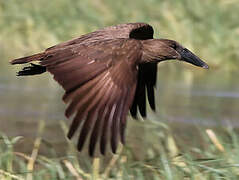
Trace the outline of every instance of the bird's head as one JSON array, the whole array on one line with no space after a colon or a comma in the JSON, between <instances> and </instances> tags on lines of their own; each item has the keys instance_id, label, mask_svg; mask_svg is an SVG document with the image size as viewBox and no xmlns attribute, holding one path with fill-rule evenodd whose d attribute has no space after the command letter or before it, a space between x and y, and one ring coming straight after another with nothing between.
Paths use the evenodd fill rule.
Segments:
<instances>
[{"instance_id":1,"label":"bird's head","mask_svg":"<svg viewBox=\"0 0 239 180\"><path fill-rule=\"evenodd\" d=\"M189 50L181 45L177 42L173 40L163 39L151 39L149 40L145 40L143 43L143 55L142 60L147 62L152 61L159 61L157 62L173 59L175 59L187 62L188 63L207 69L210 67L203 61L193 53Z\"/></svg>"}]
</instances>

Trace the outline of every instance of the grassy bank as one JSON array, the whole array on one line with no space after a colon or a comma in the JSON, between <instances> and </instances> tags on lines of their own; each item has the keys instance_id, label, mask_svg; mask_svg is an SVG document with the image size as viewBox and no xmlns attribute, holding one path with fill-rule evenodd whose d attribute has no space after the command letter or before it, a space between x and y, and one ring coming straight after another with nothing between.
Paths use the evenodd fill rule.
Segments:
<instances>
[{"instance_id":1,"label":"grassy bank","mask_svg":"<svg viewBox=\"0 0 239 180\"><path fill-rule=\"evenodd\" d=\"M39 135L36 139L31 153L28 154L17 151L14 147L21 142L22 137L9 138L2 134L0 141L0 179L52 179L50 180L59 179L126 179L192 179L239 179L239 152L238 135L231 129L224 130L223 136L217 136L220 131L209 129L202 129L198 130L198 135L201 139L197 146L189 146L178 140L167 126L161 124L149 123L147 129L150 130L150 137L147 137L149 141L146 147L143 143L141 147L145 154L139 161L135 155L136 149L132 149L128 147L124 148L120 147L117 155L110 156L91 159L83 154L78 154L73 144L68 140L68 152L63 156L58 157L54 156L52 152L58 150L49 149L49 155L42 155L39 150L44 142L40 136L43 125L39 125ZM65 132L66 126L62 123L62 128Z\"/></svg>"}]
</instances>

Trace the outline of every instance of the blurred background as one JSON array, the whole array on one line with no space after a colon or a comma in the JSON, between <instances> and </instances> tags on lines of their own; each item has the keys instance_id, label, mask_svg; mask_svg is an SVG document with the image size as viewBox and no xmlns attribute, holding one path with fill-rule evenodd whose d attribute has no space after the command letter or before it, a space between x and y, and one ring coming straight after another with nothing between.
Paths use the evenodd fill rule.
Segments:
<instances>
[{"instance_id":1,"label":"blurred background","mask_svg":"<svg viewBox=\"0 0 239 180\"><path fill-rule=\"evenodd\" d=\"M201 69L184 63L173 61L158 64L158 76L156 92L157 111L155 113L148 109L148 115L145 121L134 121L129 117L127 135L127 146L134 148L132 151L136 152L135 158L142 158L147 155L148 151L142 148L142 141L145 146L155 139L152 133L152 129L158 133L158 128L154 129L154 123L167 123L172 130L172 135L179 139L178 143L182 142L196 145L200 144L197 129L208 127L212 128L239 127L239 85L238 81L239 73L238 69L239 63L239 4L238 0L182 0L178 1L170 0L143 0L133 1L123 0L119 1L107 0L82 0L78 1L70 0L46 0L36 1L26 0L22 1L16 0L0 0L0 132L12 137L17 136L25 137L16 147L17 150L26 153L31 152L35 138L38 136L39 123L43 121L44 127L41 135L45 143L41 146L40 153L48 154L48 146L52 147L58 155L64 154L67 149L65 137L60 122L71 123L64 116L65 106L61 100L63 89L52 79L51 75L46 73L39 76L16 78L16 72L22 68L18 66L10 66L9 61L16 58L36 53L56 44L104 27L129 22L146 22L153 26L155 31L155 38L166 38L176 40L192 51L209 64L210 70Z\"/></svg>"}]
</instances>

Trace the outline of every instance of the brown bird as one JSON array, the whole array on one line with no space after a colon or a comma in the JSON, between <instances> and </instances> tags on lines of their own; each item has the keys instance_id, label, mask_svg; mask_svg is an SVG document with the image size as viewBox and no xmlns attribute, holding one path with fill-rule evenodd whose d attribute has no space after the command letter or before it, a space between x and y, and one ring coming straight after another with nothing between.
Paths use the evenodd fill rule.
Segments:
<instances>
[{"instance_id":1,"label":"brown bird","mask_svg":"<svg viewBox=\"0 0 239 180\"><path fill-rule=\"evenodd\" d=\"M81 126L81 130L78 142L78 150L81 151L89 133L91 133L89 141L89 154L93 156L97 141L99 140L100 152L105 155L107 141L110 141L112 152L116 152L119 138L124 145L125 141L124 133L126 125L126 119L129 109L133 118L136 118L138 109L143 118L146 116L146 95L151 108L155 110L154 88L156 84L157 70L157 63L166 60L176 59L190 63L207 69L208 65L190 51L174 40L162 39L153 39L154 30L150 25L143 23L129 23L107 27L66 42L61 43L47 49L43 52L30 56L12 60L10 64L22 64L34 61L39 61L40 65L32 64L28 67L24 67L22 71L18 72L18 76L34 75L43 73L47 71L54 75L54 79L66 90L62 100L69 105L65 112L67 118L75 115L68 134L68 138L72 138L77 129Z\"/></svg>"}]
</instances>

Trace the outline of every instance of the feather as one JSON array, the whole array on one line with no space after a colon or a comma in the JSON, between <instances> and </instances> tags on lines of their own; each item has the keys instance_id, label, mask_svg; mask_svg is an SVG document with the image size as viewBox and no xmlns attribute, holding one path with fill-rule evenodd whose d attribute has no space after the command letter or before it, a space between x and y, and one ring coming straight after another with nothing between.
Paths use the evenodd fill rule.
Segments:
<instances>
[{"instance_id":1,"label":"feather","mask_svg":"<svg viewBox=\"0 0 239 180\"><path fill-rule=\"evenodd\" d=\"M147 90L147 95L150 106L154 111L155 109L155 105L154 88L156 84L157 72L157 64L153 63L144 63L146 64L141 64L139 65L138 80L135 97L132 105L130 109L131 115L135 118L137 118L137 106L139 109L140 113L144 118L146 115L146 88Z\"/></svg>"},{"instance_id":2,"label":"feather","mask_svg":"<svg viewBox=\"0 0 239 180\"><path fill-rule=\"evenodd\" d=\"M12 65L17 64L23 64L28 63L32 61L36 61L39 60L45 56L45 54L43 51L42 53L38 53L33 55L21 58L15 59L10 62Z\"/></svg>"},{"instance_id":3,"label":"feather","mask_svg":"<svg viewBox=\"0 0 239 180\"><path fill-rule=\"evenodd\" d=\"M93 128L90 140L89 153L92 157L93 156L95 148L96 143L98 139L99 134L102 128L103 122L107 113L107 107L106 105L109 100L110 99L113 85L113 83L111 83L102 98L100 105L99 106L101 107L100 111L99 109L98 118L94 126L94 130Z\"/></svg>"},{"instance_id":4,"label":"feather","mask_svg":"<svg viewBox=\"0 0 239 180\"><path fill-rule=\"evenodd\" d=\"M126 120L128 112L129 109L132 104L133 100L135 96L136 85L135 83L132 87L132 89L128 89L126 101L124 107L123 112L121 116L120 127L120 135L121 141L124 145L125 143L125 134L126 124Z\"/></svg>"},{"instance_id":5,"label":"feather","mask_svg":"<svg viewBox=\"0 0 239 180\"><path fill-rule=\"evenodd\" d=\"M82 149L88 134L90 131L90 130L94 124L96 120L98 112L98 108L94 109L93 109L89 111L87 118L85 121L81 131L77 147L80 152Z\"/></svg>"},{"instance_id":6,"label":"feather","mask_svg":"<svg viewBox=\"0 0 239 180\"><path fill-rule=\"evenodd\" d=\"M36 75L41 74L45 72L46 72L46 67L38 65L31 63L30 62L31 66L24 67L22 70L17 73L17 76L23 76Z\"/></svg>"},{"instance_id":7,"label":"feather","mask_svg":"<svg viewBox=\"0 0 239 180\"><path fill-rule=\"evenodd\" d=\"M118 141L119 133L119 129L121 117L123 109L124 101L125 103L125 98L127 98L126 95L125 90L123 90L120 95L119 98L118 102L116 106L116 110L114 114L111 130L111 144L112 152L115 153L116 153Z\"/></svg>"},{"instance_id":8,"label":"feather","mask_svg":"<svg viewBox=\"0 0 239 180\"><path fill-rule=\"evenodd\" d=\"M85 113L78 112L74 118L70 127L69 131L67 135L67 136L70 140L73 136L75 132L78 128L82 122L84 117L85 117Z\"/></svg>"},{"instance_id":9,"label":"feather","mask_svg":"<svg viewBox=\"0 0 239 180\"><path fill-rule=\"evenodd\" d=\"M105 151L107 143L107 138L109 129L111 126L112 120L115 112L116 106L116 104L111 105L113 106L109 106L109 110L106 116L106 118L104 122L104 126L103 126L101 139L100 146L100 150L102 154L105 154Z\"/></svg>"},{"instance_id":10,"label":"feather","mask_svg":"<svg viewBox=\"0 0 239 180\"><path fill-rule=\"evenodd\" d=\"M98 96L98 98L95 98L96 94L101 88L102 91L102 86L104 85L107 86L109 82L109 79L108 81L104 81L105 78L107 78L108 73L106 72L91 81L80 88L79 88L73 97L71 104L68 107L65 114L68 118L69 117L78 109L78 111L82 110L80 109L85 107L87 108L82 111L84 111L91 108L90 103L99 100L100 97ZM100 94L99 92L99 95L104 94L103 93L103 92Z\"/></svg>"}]
</instances>

